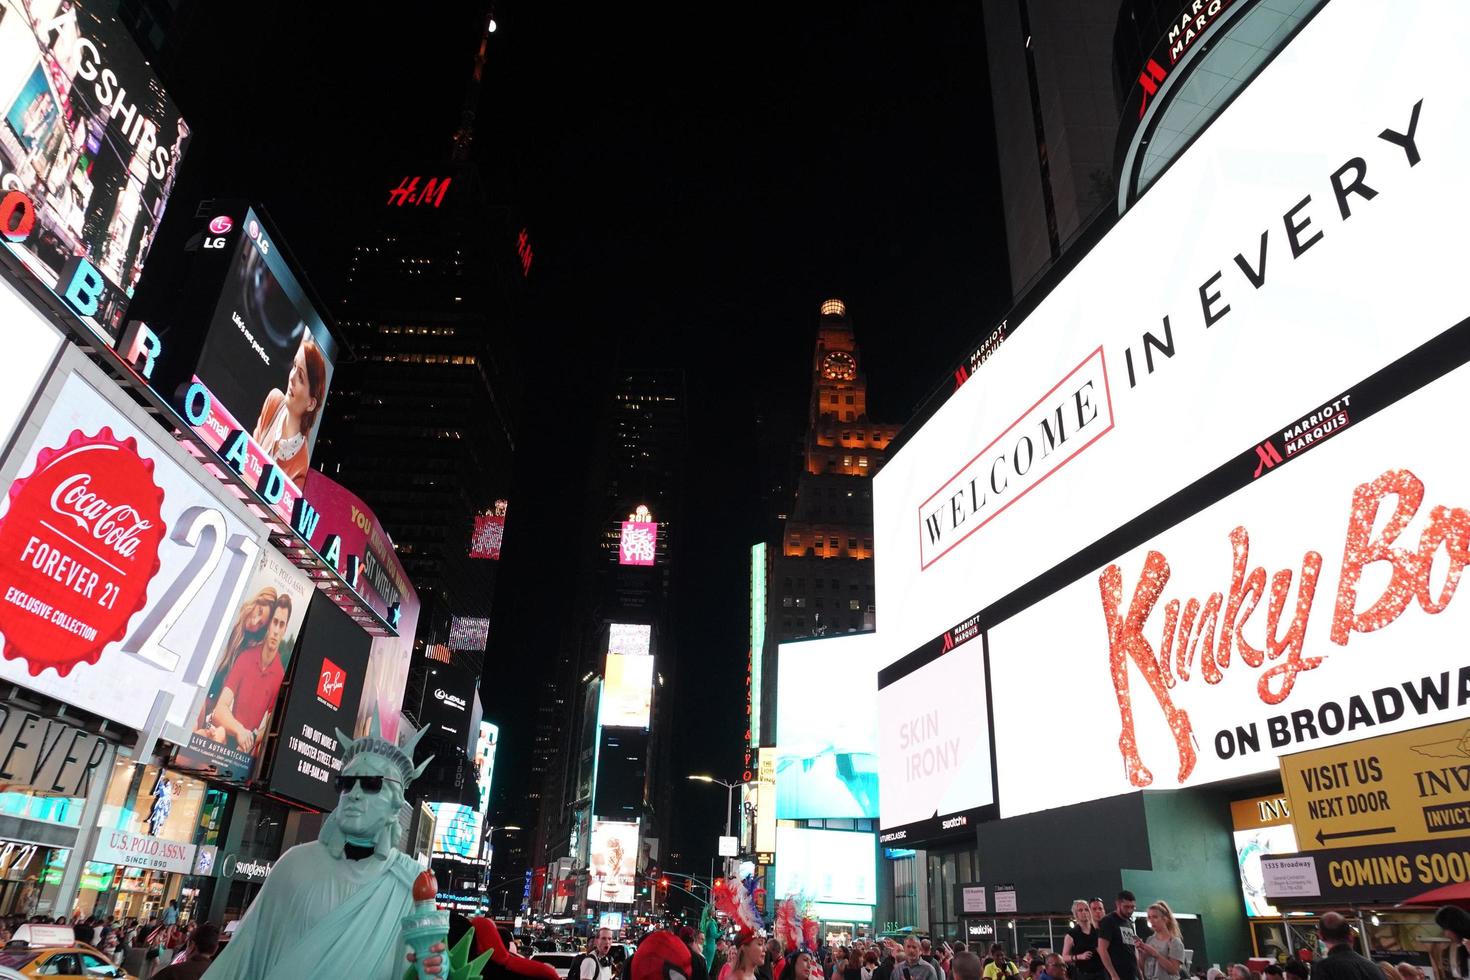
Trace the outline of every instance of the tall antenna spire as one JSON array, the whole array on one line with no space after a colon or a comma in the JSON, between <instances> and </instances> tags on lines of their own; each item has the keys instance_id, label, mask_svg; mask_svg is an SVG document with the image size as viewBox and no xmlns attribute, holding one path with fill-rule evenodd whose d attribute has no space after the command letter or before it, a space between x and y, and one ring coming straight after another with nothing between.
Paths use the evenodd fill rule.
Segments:
<instances>
[{"instance_id":1,"label":"tall antenna spire","mask_svg":"<svg viewBox=\"0 0 1470 980\"><path fill-rule=\"evenodd\" d=\"M477 106L480 99L482 77L487 55L489 36L497 30L492 3L487 5L482 24L481 38L475 57L471 80L467 89L459 126L453 137L452 161L463 162L468 161L474 138L474 124Z\"/></svg>"}]
</instances>

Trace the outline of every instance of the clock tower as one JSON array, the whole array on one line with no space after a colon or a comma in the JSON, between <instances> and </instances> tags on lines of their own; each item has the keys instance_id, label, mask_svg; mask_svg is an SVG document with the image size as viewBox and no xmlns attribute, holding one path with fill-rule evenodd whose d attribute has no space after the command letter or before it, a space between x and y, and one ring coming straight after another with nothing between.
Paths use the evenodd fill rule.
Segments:
<instances>
[{"instance_id":1,"label":"clock tower","mask_svg":"<svg viewBox=\"0 0 1470 980\"><path fill-rule=\"evenodd\" d=\"M812 378L807 429L802 444L802 463L790 512L783 516L780 541L758 545L752 556L751 745L774 745L778 649L782 643L797 639L868 631L875 628L871 478L877 472L900 426L869 419L861 354L845 302L835 298L821 302L811 366Z\"/></svg>"},{"instance_id":2,"label":"clock tower","mask_svg":"<svg viewBox=\"0 0 1470 980\"><path fill-rule=\"evenodd\" d=\"M866 399L866 379L861 368L861 356L845 303L835 297L821 303L812 369L813 374L808 429L804 449L805 471L811 475L836 474L870 477L881 462L884 448L897 432L897 426L872 423L868 418Z\"/></svg>"}]
</instances>

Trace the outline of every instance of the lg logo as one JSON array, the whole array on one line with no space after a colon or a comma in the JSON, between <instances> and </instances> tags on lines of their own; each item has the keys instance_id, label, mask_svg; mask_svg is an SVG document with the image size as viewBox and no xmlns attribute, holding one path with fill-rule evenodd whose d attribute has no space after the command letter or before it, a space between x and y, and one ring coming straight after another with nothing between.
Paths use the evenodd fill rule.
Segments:
<instances>
[{"instance_id":1,"label":"lg logo","mask_svg":"<svg viewBox=\"0 0 1470 980\"><path fill-rule=\"evenodd\" d=\"M226 247L228 234L233 228L233 219L227 215L218 215L211 219L207 227L212 237L204 237L203 244L204 249L222 249Z\"/></svg>"}]
</instances>

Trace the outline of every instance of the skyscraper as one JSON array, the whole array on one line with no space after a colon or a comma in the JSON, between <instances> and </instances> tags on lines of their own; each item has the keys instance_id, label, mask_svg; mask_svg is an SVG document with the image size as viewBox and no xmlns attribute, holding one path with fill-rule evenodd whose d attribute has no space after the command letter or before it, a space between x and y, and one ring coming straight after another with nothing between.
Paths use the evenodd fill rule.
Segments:
<instances>
[{"instance_id":1,"label":"skyscraper","mask_svg":"<svg viewBox=\"0 0 1470 980\"><path fill-rule=\"evenodd\" d=\"M338 310L354 358L339 365L317 449L316 462L326 474L352 486L378 516L419 593L422 606L403 701L405 711L417 721L445 674L475 680L482 674L498 561L470 557L475 516L507 511L515 437L514 334L525 270L517 254L517 230L506 209L491 206L475 168L467 164L441 164L388 176L366 202L371 219L351 251ZM434 801L475 802L474 783L465 744L436 735L423 739L421 752L436 758L418 789ZM475 697L473 686L459 694Z\"/></svg>"},{"instance_id":2,"label":"skyscraper","mask_svg":"<svg viewBox=\"0 0 1470 980\"><path fill-rule=\"evenodd\" d=\"M875 624L871 477L881 466L899 426L870 419L867 407L867 382L861 352L844 301L830 298L821 304L812 361L812 381L806 430L802 446L802 469L797 480L794 508L782 525L779 540L766 548L766 628L763 648L751 654L760 657L760 731L751 734L760 744L773 745L775 740L777 646L786 640L873 628Z\"/></svg>"},{"instance_id":3,"label":"skyscraper","mask_svg":"<svg viewBox=\"0 0 1470 980\"><path fill-rule=\"evenodd\" d=\"M1095 0L1083 4L1065 0L1017 0L983 5L986 46L1013 296L1021 294L1029 283L1061 255L1065 247L1094 216L1116 201L1114 158L1120 110L1113 94L1113 42L1122 0Z\"/></svg>"},{"instance_id":4,"label":"skyscraper","mask_svg":"<svg viewBox=\"0 0 1470 980\"><path fill-rule=\"evenodd\" d=\"M639 821L640 867L657 858L666 844L673 801L670 769L672 723L679 659L674 630L683 515L686 401L682 371L627 370L615 372L603 397L590 464L587 516L575 568L573 613L565 623L557 666L543 689L531 769L542 777L536 856L538 866L568 857L574 873L586 875L594 820ZM586 901L586 878L568 897L575 902Z\"/></svg>"}]
</instances>

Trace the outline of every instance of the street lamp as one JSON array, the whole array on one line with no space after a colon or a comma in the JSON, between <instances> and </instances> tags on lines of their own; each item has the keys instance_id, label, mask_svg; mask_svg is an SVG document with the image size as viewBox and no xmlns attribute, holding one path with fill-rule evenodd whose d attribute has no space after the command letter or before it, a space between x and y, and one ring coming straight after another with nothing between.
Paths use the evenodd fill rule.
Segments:
<instances>
[{"instance_id":1,"label":"street lamp","mask_svg":"<svg viewBox=\"0 0 1470 980\"><path fill-rule=\"evenodd\" d=\"M744 784L737 782L729 782L704 774L692 774L687 777L689 780L721 785L727 789L727 804L725 809L726 821L725 837L731 836L731 814L733 803L733 791Z\"/></svg>"}]
</instances>

